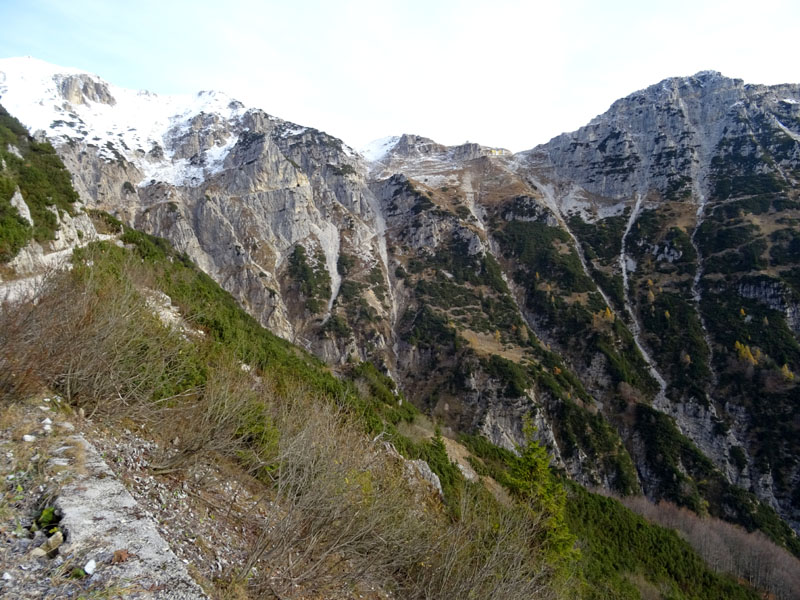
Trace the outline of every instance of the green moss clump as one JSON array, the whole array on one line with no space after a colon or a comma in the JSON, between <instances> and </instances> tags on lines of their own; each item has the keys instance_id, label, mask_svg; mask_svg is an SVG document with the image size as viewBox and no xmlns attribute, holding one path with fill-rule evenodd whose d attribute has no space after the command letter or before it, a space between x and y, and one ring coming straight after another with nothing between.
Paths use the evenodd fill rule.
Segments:
<instances>
[{"instance_id":1,"label":"green moss clump","mask_svg":"<svg viewBox=\"0 0 800 600\"><path fill-rule=\"evenodd\" d=\"M35 520L39 528L46 531L53 525L57 523L60 519L56 514L54 507L45 507Z\"/></svg>"}]
</instances>

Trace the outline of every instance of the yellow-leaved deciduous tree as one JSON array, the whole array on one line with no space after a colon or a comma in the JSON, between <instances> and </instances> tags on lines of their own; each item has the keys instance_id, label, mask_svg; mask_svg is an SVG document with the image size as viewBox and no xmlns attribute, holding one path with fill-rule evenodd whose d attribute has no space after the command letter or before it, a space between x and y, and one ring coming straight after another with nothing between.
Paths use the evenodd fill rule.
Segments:
<instances>
[{"instance_id":1,"label":"yellow-leaved deciduous tree","mask_svg":"<svg viewBox=\"0 0 800 600\"><path fill-rule=\"evenodd\" d=\"M758 365L758 357L760 357L760 351L756 350L756 354L754 355L751 349L748 345L743 344L737 340L734 345L736 351L740 360L747 362L752 365Z\"/></svg>"},{"instance_id":2,"label":"yellow-leaved deciduous tree","mask_svg":"<svg viewBox=\"0 0 800 600\"><path fill-rule=\"evenodd\" d=\"M592 319L594 328L597 329L601 328L605 322L614 323L615 318L613 313L607 305L604 310L597 313L593 313Z\"/></svg>"},{"instance_id":3,"label":"yellow-leaved deciduous tree","mask_svg":"<svg viewBox=\"0 0 800 600\"><path fill-rule=\"evenodd\" d=\"M781 367L781 372L784 378L788 381L792 381L794 378L794 374L789 368L787 363L786 363Z\"/></svg>"}]
</instances>

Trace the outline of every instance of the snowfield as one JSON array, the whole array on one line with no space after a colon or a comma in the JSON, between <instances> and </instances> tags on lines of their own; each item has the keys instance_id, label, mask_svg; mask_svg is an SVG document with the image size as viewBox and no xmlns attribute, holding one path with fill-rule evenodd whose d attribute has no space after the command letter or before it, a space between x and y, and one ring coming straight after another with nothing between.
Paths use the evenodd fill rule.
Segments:
<instances>
[{"instance_id":1,"label":"snowfield","mask_svg":"<svg viewBox=\"0 0 800 600\"><path fill-rule=\"evenodd\" d=\"M400 139L400 136L389 136L374 140L359 150L359 153L369 162L377 162L384 158L394 147Z\"/></svg>"},{"instance_id":2,"label":"snowfield","mask_svg":"<svg viewBox=\"0 0 800 600\"><path fill-rule=\"evenodd\" d=\"M176 158L174 141L190 132L193 118L202 113L216 115L225 120L236 120L248 110L243 104L220 92L202 91L194 95L159 95L146 91L130 90L109 84L97 76L76 69L56 66L32 57L0 59L0 103L32 132L45 129L52 140L65 142L77 138L97 147L99 155L110 162L121 157L136 166L144 175L144 182L157 181L178 185L192 185L221 170L224 159L237 140L237 136L231 135L216 141L214 146L203 151L203 156L191 162L186 158ZM90 99L86 93L81 93L80 102L68 103L62 90L72 77L77 77L79 87L92 83L111 94L107 101Z\"/></svg>"}]
</instances>

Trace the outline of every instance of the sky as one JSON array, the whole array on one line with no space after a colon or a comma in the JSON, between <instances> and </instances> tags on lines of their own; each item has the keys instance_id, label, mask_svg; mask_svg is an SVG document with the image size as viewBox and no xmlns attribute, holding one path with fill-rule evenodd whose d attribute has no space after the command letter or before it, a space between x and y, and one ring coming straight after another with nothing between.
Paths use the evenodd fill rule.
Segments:
<instances>
[{"instance_id":1,"label":"sky","mask_svg":"<svg viewBox=\"0 0 800 600\"><path fill-rule=\"evenodd\" d=\"M60 65L87 70L116 85L164 94L216 89L278 117L323 130L358 148L377 138L411 132L450 145L468 141L522 151L585 124L619 98L672 76L687 76L709 68L750 83L800 82L797 42L800 29L800 3L795 0L672 0L666 2L595 0L536 1L498 0L313 1L307 0L232 0L212 2L204 0L0 0L0 57L31 56Z\"/></svg>"}]
</instances>

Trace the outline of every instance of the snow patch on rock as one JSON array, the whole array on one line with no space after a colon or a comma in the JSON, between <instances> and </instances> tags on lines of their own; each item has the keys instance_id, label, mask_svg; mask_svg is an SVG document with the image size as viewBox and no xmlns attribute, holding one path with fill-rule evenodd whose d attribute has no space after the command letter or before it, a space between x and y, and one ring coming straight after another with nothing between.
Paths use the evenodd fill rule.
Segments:
<instances>
[{"instance_id":1,"label":"snow patch on rock","mask_svg":"<svg viewBox=\"0 0 800 600\"><path fill-rule=\"evenodd\" d=\"M369 162L377 162L384 158L396 145L400 138L399 136L387 136L373 141L359 149L359 153Z\"/></svg>"}]
</instances>

